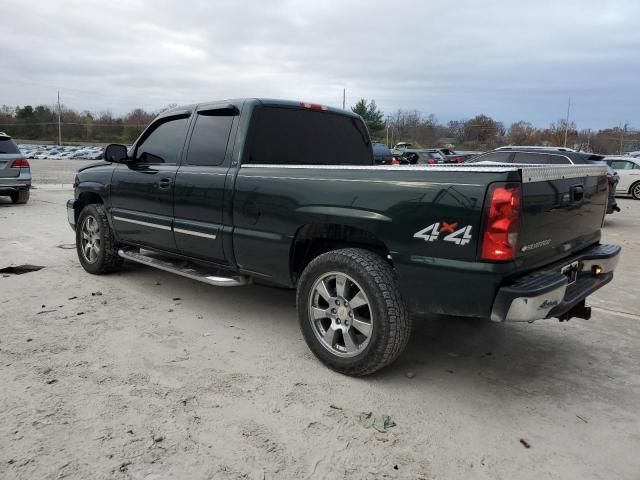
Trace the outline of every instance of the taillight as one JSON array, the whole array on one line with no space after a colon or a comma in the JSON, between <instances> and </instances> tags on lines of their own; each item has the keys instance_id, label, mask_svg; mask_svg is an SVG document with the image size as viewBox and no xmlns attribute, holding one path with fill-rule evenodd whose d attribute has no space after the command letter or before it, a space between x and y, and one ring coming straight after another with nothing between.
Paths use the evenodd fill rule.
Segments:
<instances>
[{"instance_id":1,"label":"taillight","mask_svg":"<svg viewBox=\"0 0 640 480\"><path fill-rule=\"evenodd\" d=\"M429 158L427 161L429 165L430 164L432 165L436 163L433 159Z\"/></svg>"},{"instance_id":2,"label":"taillight","mask_svg":"<svg viewBox=\"0 0 640 480\"><path fill-rule=\"evenodd\" d=\"M456 163L461 163L462 160L460 156L456 156L455 159Z\"/></svg>"},{"instance_id":3,"label":"taillight","mask_svg":"<svg viewBox=\"0 0 640 480\"><path fill-rule=\"evenodd\" d=\"M488 206L482 244L482 259L493 261L503 261L515 259L521 206L521 186L517 184L497 184L490 187Z\"/></svg>"},{"instance_id":4,"label":"taillight","mask_svg":"<svg viewBox=\"0 0 640 480\"><path fill-rule=\"evenodd\" d=\"M400 165L400 161L395 157L393 157L391 163L393 165Z\"/></svg>"},{"instance_id":5,"label":"taillight","mask_svg":"<svg viewBox=\"0 0 640 480\"><path fill-rule=\"evenodd\" d=\"M20 158L13 161L10 168L29 168L30 166L28 161L24 158Z\"/></svg>"}]
</instances>

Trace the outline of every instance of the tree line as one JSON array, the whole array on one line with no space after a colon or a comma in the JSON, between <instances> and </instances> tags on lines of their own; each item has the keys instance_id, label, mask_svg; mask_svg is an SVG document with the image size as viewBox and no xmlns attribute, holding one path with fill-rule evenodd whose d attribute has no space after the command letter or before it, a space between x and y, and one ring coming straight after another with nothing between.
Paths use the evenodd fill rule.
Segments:
<instances>
[{"instance_id":1,"label":"tree line","mask_svg":"<svg viewBox=\"0 0 640 480\"><path fill-rule=\"evenodd\" d=\"M508 126L484 114L477 115L473 118L442 123L433 115L423 115L419 110L398 110L394 113L385 115L377 106L374 100L361 99L350 109L364 118L374 140L392 145L400 141L411 142L417 147L435 147L451 145L460 150L487 150L506 145L534 145L563 146L606 154L613 154L631 150L640 150L640 131L631 129L626 125L597 130L577 129L575 123L561 119L544 128L536 127L524 120L515 122ZM94 143L132 143L157 114L176 105L170 105L158 111L150 112L137 108L124 115L117 116L106 110L101 112L77 111L64 106L60 108L60 124L63 143L83 142ZM58 107L44 105L15 107L4 105L0 108L0 129L17 139L58 142Z\"/></svg>"},{"instance_id":2,"label":"tree line","mask_svg":"<svg viewBox=\"0 0 640 480\"><path fill-rule=\"evenodd\" d=\"M561 119L543 128L539 128L524 120L515 122L508 126L484 114L480 114L470 119L449 121L445 124L439 122L434 115L423 115L419 110L397 110L394 114L386 115L377 108L374 100L361 99L352 107L352 111L361 115L367 124L373 138L377 141L391 145L401 141L411 142L415 147L441 147L449 144L460 150L488 150L507 145L565 146L580 150L605 154L614 154L640 149L640 131L632 129L627 125L595 130L587 128L579 130L574 122Z\"/></svg>"},{"instance_id":3,"label":"tree line","mask_svg":"<svg viewBox=\"0 0 640 480\"><path fill-rule=\"evenodd\" d=\"M36 140L57 143L58 139L58 117L60 113L60 127L63 143L83 142L94 143L121 143L128 144L134 141L144 129L160 112L150 112L137 108L122 116L116 116L107 110L97 113L86 111L79 112L61 105L59 112L57 107L42 105L35 106L13 107L3 105L0 109L0 131L4 131L13 137L23 140Z\"/></svg>"}]
</instances>

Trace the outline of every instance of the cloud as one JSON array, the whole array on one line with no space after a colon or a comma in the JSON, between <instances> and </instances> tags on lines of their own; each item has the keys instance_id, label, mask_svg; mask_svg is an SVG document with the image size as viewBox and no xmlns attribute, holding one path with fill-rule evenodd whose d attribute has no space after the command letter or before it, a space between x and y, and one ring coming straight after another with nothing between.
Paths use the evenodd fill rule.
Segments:
<instances>
[{"instance_id":1,"label":"cloud","mask_svg":"<svg viewBox=\"0 0 640 480\"><path fill-rule=\"evenodd\" d=\"M31 1L3 0L3 24L0 34L0 104L53 103L58 88L67 106L78 109L111 110L119 114L138 106L154 110L170 103L186 103L245 96L260 96L300 99L340 106L343 87L351 105L360 97L373 98L388 114L399 108L435 113L441 120L470 117L481 111L507 123L524 118L542 126L564 115L568 96L572 96L573 116L579 127L601 127L627 121L640 127L640 91L637 87L640 70L640 3L633 0L622 1L584 0L520 2L504 1L441 0L388 2L275 0L268 2L210 1Z\"/></svg>"}]
</instances>

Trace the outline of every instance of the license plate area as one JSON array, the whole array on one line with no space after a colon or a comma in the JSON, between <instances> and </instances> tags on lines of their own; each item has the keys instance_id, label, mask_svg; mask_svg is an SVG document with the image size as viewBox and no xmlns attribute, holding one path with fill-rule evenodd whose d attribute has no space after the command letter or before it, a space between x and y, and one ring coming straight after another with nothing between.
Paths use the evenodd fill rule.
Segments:
<instances>
[{"instance_id":1,"label":"license plate area","mask_svg":"<svg viewBox=\"0 0 640 480\"><path fill-rule=\"evenodd\" d=\"M575 283L577 279L579 270L579 261L576 261L561 268L560 272L568 278L568 285Z\"/></svg>"}]
</instances>

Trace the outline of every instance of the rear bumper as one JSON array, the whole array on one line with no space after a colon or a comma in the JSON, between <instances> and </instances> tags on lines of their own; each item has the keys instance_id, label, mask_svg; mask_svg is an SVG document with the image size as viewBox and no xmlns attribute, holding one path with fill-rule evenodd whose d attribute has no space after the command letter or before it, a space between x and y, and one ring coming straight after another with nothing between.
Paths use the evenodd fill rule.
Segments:
<instances>
[{"instance_id":1,"label":"rear bumper","mask_svg":"<svg viewBox=\"0 0 640 480\"><path fill-rule=\"evenodd\" d=\"M620 256L621 248L616 245L596 245L559 263L519 278L514 283L500 288L495 298L490 319L499 322L507 321L528 322L546 318L570 319L573 315L588 319L589 309L583 305L586 297L611 281ZM570 286L568 276L561 272L562 268L577 263L577 278Z\"/></svg>"},{"instance_id":2,"label":"rear bumper","mask_svg":"<svg viewBox=\"0 0 640 480\"><path fill-rule=\"evenodd\" d=\"M21 168L18 176L16 177L0 178L0 195L9 195L12 193L23 190L27 190L31 188L31 183L32 179L31 176L30 169L26 168Z\"/></svg>"}]
</instances>

